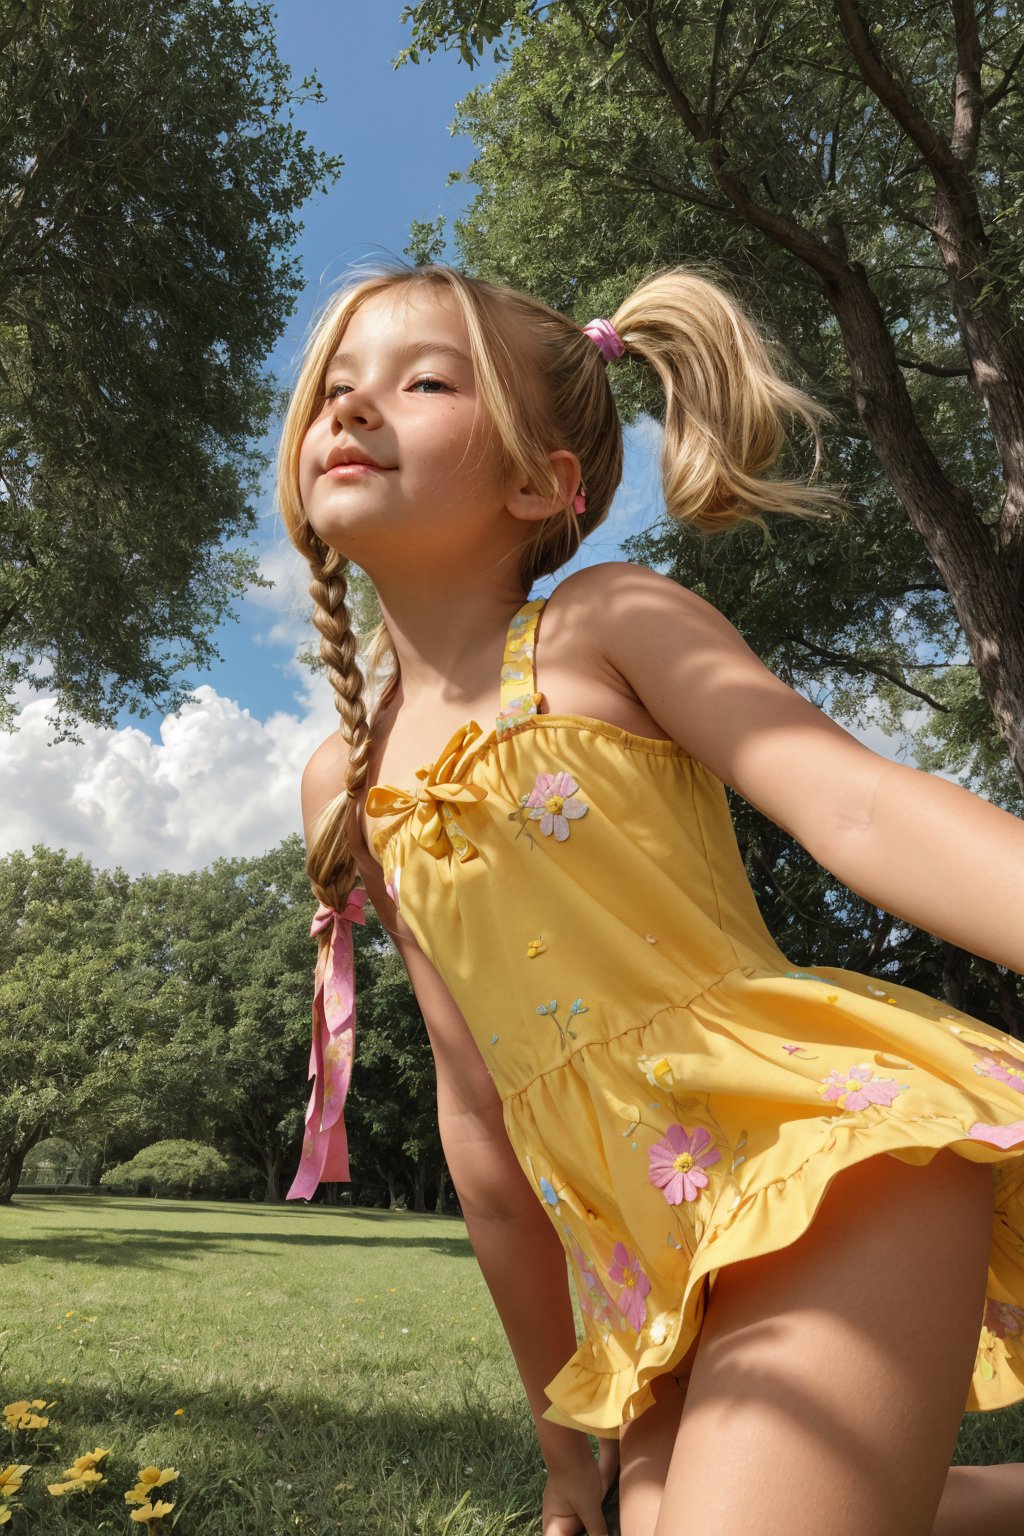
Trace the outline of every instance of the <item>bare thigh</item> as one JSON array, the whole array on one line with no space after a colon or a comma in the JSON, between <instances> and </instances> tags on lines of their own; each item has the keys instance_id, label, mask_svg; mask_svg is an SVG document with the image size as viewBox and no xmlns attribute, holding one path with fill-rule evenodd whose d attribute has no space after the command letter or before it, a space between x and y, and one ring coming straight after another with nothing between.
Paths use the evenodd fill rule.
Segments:
<instances>
[{"instance_id":1,"label":"bare thigh","mask_svg":"<svg viewBox=\"0 0 1024 1536\"><path fill-rule=\"evenodd\" d=\"M651 1385L656 1400L640 1417L623 1427L620 1436L620 1523L622 1536L653 1536L661 1506L664 1488L677 1437L686 1396L688 1377L695 1358L698 1344L697 1339L674 1375L656 1378Z\"/></svg>"},{"instance_id":2,"label":"bare thigh","mask_svg":"<svg viewBox=\"0 0 1024 1536\"><path fill-rule=\"evenodd\" d=\"M712 1289L665 1485L655 1536L791 1536L795 1529L828 1536L929 1536L962 1417L979 1336L990 1242L993 1190L991 1169L945 1152L916 1168L883 1154L836 1177L809 1231L781 1252L724 1267Z\"/></svg>"}]
</instances>

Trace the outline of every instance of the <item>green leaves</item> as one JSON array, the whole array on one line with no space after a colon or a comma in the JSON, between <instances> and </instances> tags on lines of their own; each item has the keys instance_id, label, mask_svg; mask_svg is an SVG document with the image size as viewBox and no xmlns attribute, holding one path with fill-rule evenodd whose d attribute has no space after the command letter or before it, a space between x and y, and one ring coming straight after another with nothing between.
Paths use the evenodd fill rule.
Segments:
<instances>
[{"instance_id":1,"label":"green leaves","mask_svg":"<svg viewBox=\"0 0 1024 1536\"><path fill-rule=\"evenodd\" d=\"M188 696L182 673L216 659L211 634L257 572L243 541L255 525L253 501L266 460L256 448L277 402L275 386L262 370L301 288L301 273L293 255L299 206L338 175L342 162L312 149L292 122L292 103L320 89L313 76L295 87L275 50L271 6L209 0L118 0L99 8L85 0L28 8L33 18L0 54L0 412L4 515L0 529L0 713L18 685L57 694L60 732L71 735L78 720L112 724L122 706L173 708Z\"/></svg>"}]
</instances>

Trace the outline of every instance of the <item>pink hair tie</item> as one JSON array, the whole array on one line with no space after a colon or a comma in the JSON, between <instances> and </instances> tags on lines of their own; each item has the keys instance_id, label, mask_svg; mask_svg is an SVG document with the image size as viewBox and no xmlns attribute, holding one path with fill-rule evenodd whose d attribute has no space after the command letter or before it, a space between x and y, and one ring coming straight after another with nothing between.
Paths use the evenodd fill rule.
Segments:
<instances>
[{"instance_id":1,"label":"pink hair tie","mask_svg":"<svg viewBox=\"0 0 1024 1536\"><path fill-rule=\"evenodd\" d=\"M625 345L612 324L607 319L599 318L591 321L583 328L584 333L590 337L598 347L606 364L619 358L625 353Z\"/></svg>"}]
</instances>

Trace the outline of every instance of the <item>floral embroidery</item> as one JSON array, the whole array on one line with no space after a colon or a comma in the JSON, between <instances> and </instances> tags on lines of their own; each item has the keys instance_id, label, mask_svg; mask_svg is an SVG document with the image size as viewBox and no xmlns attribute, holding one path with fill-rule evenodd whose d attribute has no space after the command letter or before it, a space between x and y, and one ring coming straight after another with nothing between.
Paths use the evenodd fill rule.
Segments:
<instances>
[{"instance_id":1,"label":"floral embroidery","mask_svg":"<svg viewBox=\"0 0 1024 1536\"><path fill-rule=\"evenodd\" d=\"M991 1297L986 1297L986 1306L984 1324L995 1336L1002 1339L1008 1336L1020 1338L1024 1331L1024 1309L1014 1304L1003 1302Z\"/></svg>"},{"instance_id":2,"label":"floral embroidery","mask_svg":"<svg viewBox=\"0 0 1024 1536\"><path fill-rule=\"evenodd\" d=\"M537 937L529 941L527 947L527 954L528 958L534 958L541 954L546 952L548 947L539 934Z\"/></svg>"},{"instance_id":3,"label":"floral embroidery","mask_svg":"<svg viewBox=\"0 0 1024 1536\"><path fill-rule=\"evenodd\" d=\"M674 1206L697 1199L709 1181L705 1168L720 1160L720 1154L707 1130L699 1125L690 1133L681 1124L673 1124L668 1127L664 1138L649 1148L649 1179L652 1185L661 1189L667 1202Z\"/></svg>"},{"instance_id":4,"label":"floral embroidery","mask_svg":"<svg viewBox=\"0 0 1024 1536\"><path fill-rule=\"evenodd\" d=\"M1014 1088L1016 1091L1024 1093L1024 1065L1017 1065L1012 1062L998 1061L993 1056L985 1055L980 1062L974 1064L974 1070L978 1075L996 1080Z\"/></svg>"},{"instance_id":5,"label":"floral embroidery","mask_svg":"<svg viewBox=\"0 0 1024 1536\"><path fill-rule=\"evenodd\" d=\"M818 1057L811 1055L807 1055L806 1048L802 1045L789 1043L791 1044L782 1044L782 1048L789 1056L803 1056L809 1060L814 1060Z\"/></svg>"},{"instance_id":6,"label":"floral embroidery","mask_svg":"<svg viewBox=\"0 0 1024 1536\"><path fill-rule=\"evenodd\" d=\"M1007 1355L1006 1345L1001 1338L985 1325L981 1330L976 1367L984 1381L993 1381L1000 1366L1006 1361Z\"/></svg>"},{"instance_id":7,"label":"floral embroidery","mask_svg":"<svg viewBox=\"0 0 1024 1536\"><path fill-rule=\"evenodd\" d=\"M572 1004L569 1016L564 1025L557 1018L558 1003L555 999L546 1004L539 1005L536 1010L537 1014L550 1017L558 1029L562 1048L566 1048L566 1038L577 1039L576 1032L572 1029L570 1021L577 1016L589 1011L580 998L576 998Z\"/></svg>"},{"instance_id":8,"label":"floral embroidery","mask_svg":"<svg viewBox=\"0 0 1024 1536\"><path fill-rule=\"evenodd\" d=\"M577 1283L576 1289L581 1311L587 1316L591 1317L597 1325L601 1326L611 1321L611 1315L615 1309L614 1304L595 1272L592 1261L579 1245L574 1243L572 1249L572 1257L582 1284Z\"/></svg>"},{"instance_id":9,"label":"floral embroidery","mask_svg":"<svg viewBox=\"0 0 1024 1536\"><path fill-rule=\"evenodd\" d=\"M910 1085L900 1085L892 1078L876 1076L869 1064L862 1064L850 1069L847 1074L833 1069L826 1079L821 1080L824 1086L817 1091L827 1100L837 1102L841 1109L859 1110L871 1105L889 1107L899 1093Z\"/></svg>"},{"instance_id":10,"label":"floral embroidery","mask_svg":"<svg viewBox=\"0 0 1024 1536\"><path fill-rule=\"evenodd\" d=\"M621 1315L638 1334L646 1321L647 1306L646 1299L651 1290L651 1284L642 1268L638 1255L629 1253L622 1241L615 1243L612 1262L608 1269L608 1277L614 1284L623 1287L615 1304Z\"/></svg>"},{"instance_id":11,"label":"floral embroidery","mask_svg":"<svg viewBox=\"0 0 1024 1536\"><path fill-rule=\"evenodd\" d=\"M664 1057L640 1056L637 1060L637 1064L651 1086L667 1088L672 1087L674 1083L674 1072L668 1059Z\"/></svg>"},{"instance_id":12,"label":"floral embroidery","mask_svg":"<svg viewBox=\"0 0 1024 1536\"><path fill-rule=\"evenodd\" d=\"M558 772L554 774L542 773L537 775L534 788L527 800L530 819L540 822L541 835L548 836L554 834L555 840L561 842L569 838L569 821L579 819L585 815L590 807L577 797L578 783L566 772Z\"/></svg>"},{"instance_id":13,"label":"floral embroidery","mask_svg":"<svg viewBox=\"0 0 1024 1536\"><path fill-rule=\"evenodd\" d=\"M539 1187L544 1201L549 1205L557 1208L559 1201L559 1195L550 1181L546 1178L542 1177L539 1181Z\"/></svg>"},{"instance_id":14,"label":"floral embroidery","mask_svg":"<svg viewBox=\"0 0 1024 1536\"><path fill-rule=\"evenodd\" d=\"M1007 1149L1018 1145L1024 1141L1024 1119L1004 1126L990 1125L978 1122L972 1125L968 1132L969 1137Z\"/></svg>"}]
</instances>

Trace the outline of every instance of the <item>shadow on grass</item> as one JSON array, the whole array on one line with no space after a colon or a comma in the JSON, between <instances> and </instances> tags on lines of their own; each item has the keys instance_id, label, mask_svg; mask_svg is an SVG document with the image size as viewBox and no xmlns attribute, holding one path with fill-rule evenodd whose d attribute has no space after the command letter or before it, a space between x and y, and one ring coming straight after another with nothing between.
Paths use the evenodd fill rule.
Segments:
<instances>
[{"instance_id":1,"label":"shadow on grass","mask_svg":"<svg viewBox=\"0 0 1024 1536\"><path fill-rule=\"evenodd\" d=\"M101 1197L80 1197L57 1206L42 1198L19 1198L11 1209L51 1219L46 1229L16 1236L5 1233L0 1250L4 1264L43 1258L66 1263L155 1268L166 1262L229 1250L256 1253L284 1249L349 1249L406 1248L426 1251L451 1259L473 1260L472 1248L461 1224L448 1218L336 1207L292 1207L273 1205L257 1208L267 1218L264 1225L251 1205L227 1203L137 1200L117 1202ZM87 1225L91 1216L121 1216L124 1223L101 1230ZM289 1222L301 1218L305 1226L311 1216L321 1232L288 1231ZM189 1222L201 1215L222 1223L216 1228ZM158 1211L166 1216L167 1226L154 1226L149 1223ZM381 1225L379 1236L359 1230L368 1223ZM436 1235L418 1225L437 1221ZM446 1226L460 1235L443 1235Z\"/></svg>"}]
</instances>

